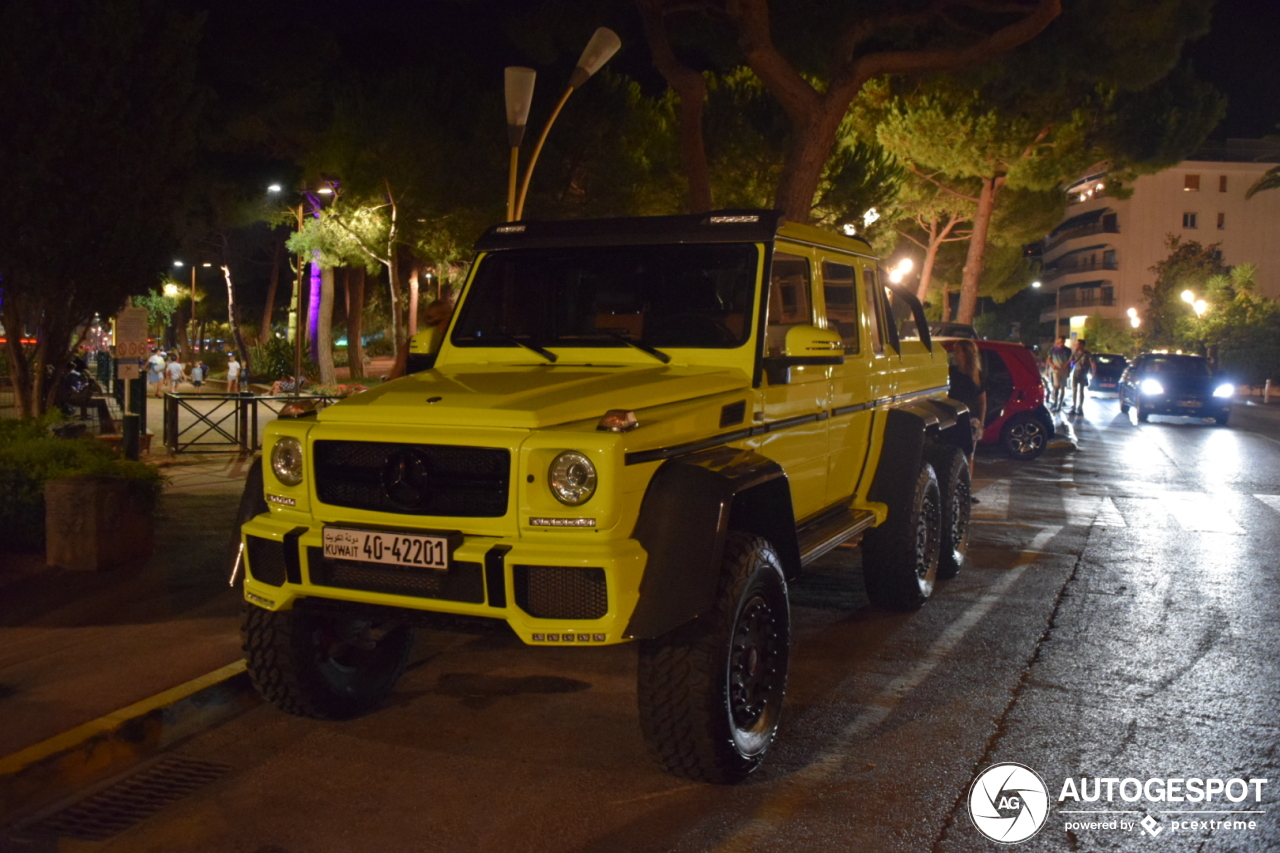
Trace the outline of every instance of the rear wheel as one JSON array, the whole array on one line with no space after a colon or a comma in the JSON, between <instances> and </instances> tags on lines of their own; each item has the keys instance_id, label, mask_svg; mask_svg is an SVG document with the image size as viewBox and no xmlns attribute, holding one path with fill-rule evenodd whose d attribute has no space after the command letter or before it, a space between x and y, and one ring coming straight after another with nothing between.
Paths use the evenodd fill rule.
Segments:
<instances>
[{"instance_id":1,"label":"rear wheel","mask_svg":"<svg viewBox=\"0 0 1280 853\"><path fill-rule=\"evenodd\" d=\"M775 736L779 723L788 669L790 637L789 602L786 582L777 556L766 540L740 532L731 532L726 541L716 604L711 612L656 639L639 642L638 699L641 725L647 746L666 770L678 776L714 783L732 783L741 780L760 765Z\"/></svg>"},{"instance_id":2,"label":"rear wheel","mask_svg":"<svg viewBox=\"0 0 1280 853\"><path fill-rule=\"evenodd\" d=\"M404 669L414 640L411 627L400 623L383 623L355 614L312 610L301 604L288 611L270 611L247 604L242 630L243 647L250 676L261 696L289 714L320 719L348 719L370 711L388 696Z\"/></svg>"},{"instance_id":3,"label":"rear wheel","mask_svg":"<svg viewBox=\"0 0 1280 853\"><path fill-rule=\"evenodd\" d=\"M1123 393L1120 393L1119 398L1119 406L1121 414L1128 414L1130 406L1125 400Z\"/></svg>"},{"instance_id":4,"label":"rear wheel","mask_svg":"<svg viewBox=\"0 0 1280 853\"><path fill-rule=\"evenodd\" d=\"M1001 447L1010 458L1021 460L1029 460L1037 458L1046 449L1048 441L1048 431L1043 423L1031 413L1022 413L1012 418L1004 427L1001 437Z\"/></svg>"},{"instance_id":5,"label":"rear wheel","mask_svg":"<svg viewBox=\"0 0 1280 853\"><path fill-rule=\"evenodd\" d=\"M931 448L927 454L927 459L934 468L938 481L941 511L941 534L937 575L938 579L950 579L958 574L964 562L968 541L971 510L971 483L968 458L964 452L952 446L941 445Z\"/></svg>"},{"instance_id":6,"label":"rear wheel","mask_svg":"<svg viewBox=\"0 0 1280 853\"><path fill-rule=\"evenodd\" d=\"M906 611L918 610L931 595L938 575L939 549L942 533L942 503L936 475L931 465L926 463L921 466L909 502L904 506L890 506L890 516L883 525L867 532L863 544L863 573L867 594L873 604L888 609Z\"/></svg>"}]
</instances>

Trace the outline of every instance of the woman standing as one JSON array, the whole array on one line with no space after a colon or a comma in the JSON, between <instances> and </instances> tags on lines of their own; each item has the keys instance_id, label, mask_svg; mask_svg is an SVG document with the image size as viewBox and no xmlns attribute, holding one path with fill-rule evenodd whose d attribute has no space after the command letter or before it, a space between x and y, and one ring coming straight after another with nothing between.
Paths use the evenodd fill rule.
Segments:
<instances>
[{"instance_id":1,"label":"woman standing","mask_svg":"<svg viewBox=\"0 0 1280 853\"><path fill-rule=\"evenodd\" d=\"M950 385L949 396L963 403L968 407L971 421L971 443L969 457L971 477L973 472L973 453L985 429L986 395L982 382L979 352L975 342L968 339L958 339L951 352L954 361L950 366Z\"/></svg>"}]
</instances>

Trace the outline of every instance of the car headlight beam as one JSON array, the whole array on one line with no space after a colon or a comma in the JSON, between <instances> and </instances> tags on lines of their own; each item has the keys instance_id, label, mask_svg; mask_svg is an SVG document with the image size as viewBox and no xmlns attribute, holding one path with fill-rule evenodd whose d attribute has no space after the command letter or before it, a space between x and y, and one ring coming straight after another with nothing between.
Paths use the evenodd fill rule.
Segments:
<instances>
[{"instance_id":1,"label":"car headlight beam","mask_svg":"<svg viewBox=\"0 0 1280 853\"><path fill-rule=\"evenodd\" d=\"M1227 398L1233 396L1235 389L1233 384L1229 383L1224 383L1215 388L1213 395L1216 398Z\"/></svg>"},{"instance_id":2,"label":"car headlight beam","mask_svg":"<svg viewBox=\"0 0 1280 853\"><path fill-rule=\"evenodd\" d=\"M304 456L301 442L296 438L286 436L278 439L272 447L271 456L271 468L276 478L286 486L296 486L302 482L304 475Z\"/></svg>"},{"instance_id":3,"label":"car headlight beam","mask_svg":"<svg viewBox=\"0 0 1280 853\"><path fill-rule=\"evenodd\" d=\"M597 486L597 472L589 458L578 451L566 451L557 455L550 466L548 480L552 493L561 503L571 506L576 506L586 503L593 495Z\"/></svg>"},{"instance_id":4,"label":"car headlight beam","mask_svg":"<svg viewBox=\"0 0 1280 853\"><path fill-rule=\"evenodd\" d=\"M1164 395L1165 391L1163 385L1157 380L1149 378L1142 380L1140 387L1140 391L1144 394L1152 396Z\"/></svg>"}]
</instances>

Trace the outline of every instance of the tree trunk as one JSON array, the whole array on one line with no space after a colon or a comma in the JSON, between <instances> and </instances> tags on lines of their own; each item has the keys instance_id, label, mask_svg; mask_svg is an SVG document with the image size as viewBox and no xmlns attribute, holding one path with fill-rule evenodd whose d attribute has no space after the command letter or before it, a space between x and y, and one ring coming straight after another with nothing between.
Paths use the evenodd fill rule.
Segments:
<instances>
[{"instance_id":1,"label":"tree trunk","mask_svg":"<svg viewBox=\"0 0 1280 853\"><path fill-rule=\"evenodd\" d=\"M406 340L404 333L405 329L404 314L402 300L403 290L399 260L396 253L392 253L386 264L389 274L389 288L391 300L391 326L393 351L398 352L401 346Z\"/></svg>"},{"instance_id":2,"label":"tree trunk","mask_svg":"<svg viewBox=\"0 0 1280 853\"><path fill-rule=\"evenodd\" d=\"M311 361L319 363L319 348L318 336L320 305L323 286L322 281L323 273L319 265L319 252L314 252L310 268L310 282L307 306L307 340Z\"/></svg>"},{"instance_id":3,"label":"tree trunk","mask_svg":"<svg viewBox=\"0 0 1280 853\"><path fill-rule=\"evenodd\" d=\"M271 323L273 316L275 300L278 288L281 262L283 258L285 247L285 238L280 238L275 242L268 290L259 331L259 344L263 346L270 337L271 333ZM242 357L248 353L241 353Z\"/></svg>"},{"instance_id":4,"label":"tree trunk","mask_svg":"<svg viewBox=\"0 0 1280 853\"><path fill-rule=\"evenodd\" d=\"M229 265L223 265L222 269L227 286L228 302L228 321L231 327L231 333L235 343L236 350L242 365L242 371L248 373L251 367L249 353L245 343L241 329L240 320L239 305L235 298L235 291Z\"/></svg>"},{"instance_id":5,"label":"tree trunk","mask_svg":"<svg viewBox=\"0 0 1280 853\"><path fill-rule=\"evenodd\" d=\"M408 337L411 338L417 334L418 304L419 294L420 266L416 258L412 264L409 280L408 330Z\"/></svg>"},{"instance_id":6,"label":"tree trunk","mask_svg":"<svg viewBox=\"0 0 1280 853\"><path fill-rule=\"evenodd\" d=\"M639 4L654 65L678 97L677 126L682 167L688 188L688 208L690 213L700 213L712 209L712 197L702 124L707 93L705 80L701 74L683 65L672 51L661 10L661 4L655 0L641 0Z\"/></svg>"},{"instance_id":7,"label":"tree trunk","mask_svg":"<svg viewBox=\"0 0 1280 853\"><path fill-rule=\"evenodd\" d=\"M24 326L16 300L6 299L0 305L3 310L3 324L6 330L6 347L9 365L10 379L13 384L15 396L15 402L19 417L23 418L34 417L42 413L36 411L35 400L39 399L38 388L34 387L32 366L21 342Z\"/></svg>"},{"instance_id":8,"label":"tree trunk","mask_svg":"<svg viewBox=\"0 0 1280 853\"><path fill-rule=\"evenodd\" d=\"M834 144L844 111L834 111L824 102L825 108L802 126L795 127L775 197L775 206L781 210L788 221L808 223L811 218L813 205L828 157Z\"/></svg>"},{"instance_id":9,"label":"tree trunk","mask_svg":"<svg viewBox=\"0 0 1280 853\"><path fill-rule=\"evenodd\" d=\"M1003 176L992 178L983 178L963 272L957 321L966 324L971 324L975 313L980 280L983 269L987 237L994 211L997 192L1004 181Z\"/></svg>"},{"instance_id":10,"label":"tree trunk","mask_svg":"<svg viewBox=\"0 0 1280 853\"><path fill-rule=\"evenodd\" d=\"M347 333L348 343L348 361L351 379L364 379L362 335L363 306L365 297L366 271L363 265L350 269L347 281L348 285Z\"/></svg>"},{"instance_id":11,"label":"tree trunk","mask_svg":"<svg viewBox=\"0 0 1280 853\"><path fill-rule=\"evenodd\" d=\"M321 288L319 296L317 333L315 342L318 353L317 361L322 385L336 385L336 378L333 357L333 347L332 324L334 301L335 276L333 268L324 268L321 272Z\"/></svg>"}]
</instances>

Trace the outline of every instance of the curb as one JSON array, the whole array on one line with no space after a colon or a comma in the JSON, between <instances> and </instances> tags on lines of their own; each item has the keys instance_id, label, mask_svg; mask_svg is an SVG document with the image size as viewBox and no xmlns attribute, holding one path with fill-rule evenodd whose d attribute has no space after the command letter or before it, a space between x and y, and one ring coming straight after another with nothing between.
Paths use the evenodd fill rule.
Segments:
<instances>
[{"instance_id":1,"label":"curb","mask_svg":"<svg viewBox=\"0 0 1280 853\"><path fill-rule=\"evenodd\" d=\"M0 759L0 825L11 824L49 804L68 797L89 784L118 773L154 753L259 705L260 701L245 670L245 660L241 660Z\"/></svg>"}]
</instances>

